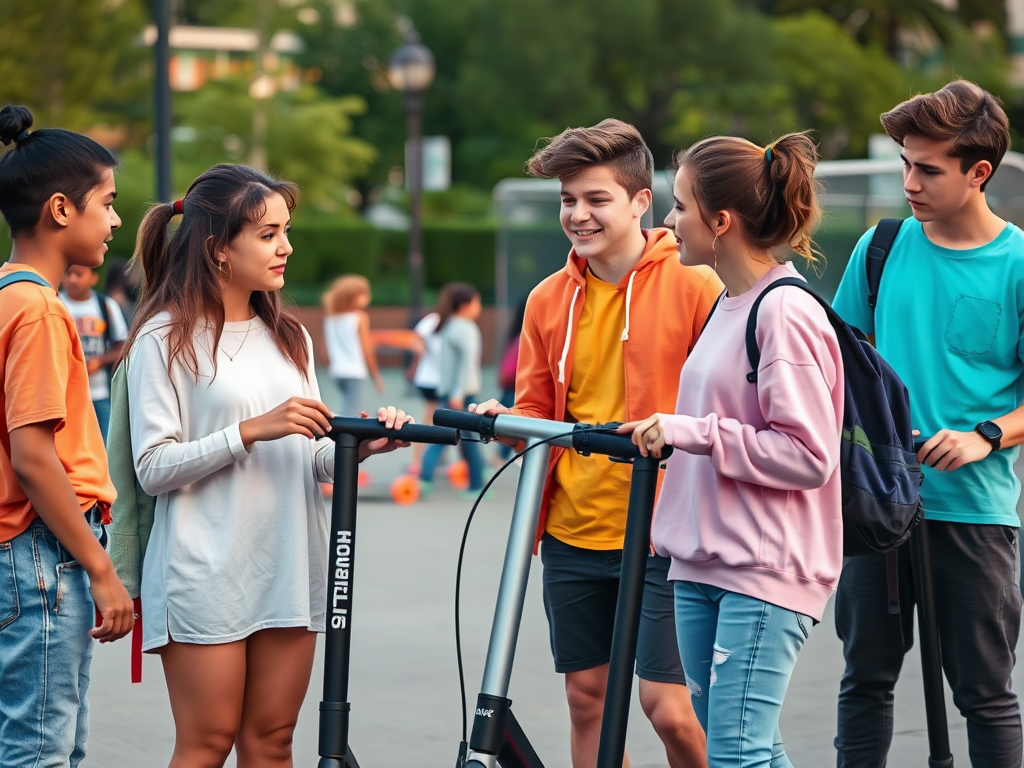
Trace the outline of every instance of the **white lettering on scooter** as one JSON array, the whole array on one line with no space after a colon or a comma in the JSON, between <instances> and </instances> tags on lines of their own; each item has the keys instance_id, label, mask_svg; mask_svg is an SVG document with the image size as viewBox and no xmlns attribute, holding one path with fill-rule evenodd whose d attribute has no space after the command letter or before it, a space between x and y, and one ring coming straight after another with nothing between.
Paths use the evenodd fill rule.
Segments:
<instances>
[{"instance_id":1,"label":"white lettering on scooter","mask_svg":"<svg viewBox=\"0 0 1024 768\"><path fill-rule=\"evenodd\" d=\"M335 574L332 599L332 609L331 626L335 629L343 629L347 627L347 619L348 609L339 606L349 600L349 582L352 557L352 532L343 530L337 532L336 547Z\"/></svg>"}]
</instances>

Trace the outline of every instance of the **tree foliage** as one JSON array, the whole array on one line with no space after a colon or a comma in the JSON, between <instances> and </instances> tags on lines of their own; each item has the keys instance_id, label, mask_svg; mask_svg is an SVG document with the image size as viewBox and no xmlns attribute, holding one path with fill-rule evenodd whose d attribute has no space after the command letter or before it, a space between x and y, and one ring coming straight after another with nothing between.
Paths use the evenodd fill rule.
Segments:
<instances>
[{"instance_id":1,"label":"tree foliage","mask_svg":"<svg viewBox=\"0 0 1024 768\"><path fill-rule=\"evenodd\" d=\"M144 0L0 0L0 104L21 103L33 109L37 125L55 125L75 129L86 129L98 122L124 122L138 118L138 102L146 96L146 82L142 69L147 53L141 42L141 33L147 17Z\"/></svg>"}]
</instances>

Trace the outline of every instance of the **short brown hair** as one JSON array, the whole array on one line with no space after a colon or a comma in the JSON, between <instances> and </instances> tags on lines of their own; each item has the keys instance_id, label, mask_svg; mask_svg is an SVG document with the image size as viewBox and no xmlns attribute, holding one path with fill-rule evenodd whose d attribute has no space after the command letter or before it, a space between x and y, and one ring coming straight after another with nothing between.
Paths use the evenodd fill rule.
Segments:
<instances>
[{"instance_id":1,"label":"short brown hair","mask_svg":"<svg viewBox=\"0 0 1024 768\"><path fill-rule=\"evenodd\" d=\"M688 170L702 221L710 227L709 216L717 211L731 210L739 217L745 237L752 245L770 251L777 260L782 260L780 250L791 249L810 263L820 267L822 258L815 248L811 234L820 219L819 184L814 177L818 156L815 144L804 132L784 135L767 147L760 147L741 137L721 136L705 139L677 155L675 164Z\"/></svg>"},{"instance_id":2,"label":"short brown hair","mask_svg":"<svg viewBox=\"0 0 1024 768\"><path fill-rule=\"evenodd\" d=\"M634 126L616 119L605 119L593 127L567 129L552 139L532 156L527 164L527 172L539 178L569 179L587 168L599 165L608 165L612 170L618 183L623 186L631 198L644 189L653 187L653 157L639 132Z\"/></svg>"},{"instance_id":3,"label":"short brown hair","mask_svg":"<svg viewBox=\"0 0 1024 768\"><path fill-rule=\"evenodd\" d=\"M975 84L965 80L955 80L937 92L915 96L882 115L880 119L888 135L902 147L906 136L914 135L938 142L952 142L951 157L961 158L961 171L966 174L974 164L982 160L990 161L995 172L1010 145L1009 119L996 98Z\"/></svg>"}]
</instances>

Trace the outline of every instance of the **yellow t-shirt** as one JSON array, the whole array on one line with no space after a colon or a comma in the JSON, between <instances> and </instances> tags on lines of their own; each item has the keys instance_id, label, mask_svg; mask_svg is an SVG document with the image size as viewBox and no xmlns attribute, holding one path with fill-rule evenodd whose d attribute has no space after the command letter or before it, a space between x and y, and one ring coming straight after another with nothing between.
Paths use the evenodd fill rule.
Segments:
<instances>
[{"instance_id":1,"label":"yellow t-shirt","mask_svg":"<svg viewBox=\"0 0 1024 768\"><path fill-rule=\"evenodd\" d=\"M587 423L600 423L625 420L625 376L621 336L625 323L625 295L616 285L601 281L588 271L584 307L575 332L575 352L566 403L567 421ZM571 450L565 450L554 469L554 484L545 530L563 543L590 550L622 549L630 485L631 467L596 454L584 457Z\"/></svg>"}]
</instances>

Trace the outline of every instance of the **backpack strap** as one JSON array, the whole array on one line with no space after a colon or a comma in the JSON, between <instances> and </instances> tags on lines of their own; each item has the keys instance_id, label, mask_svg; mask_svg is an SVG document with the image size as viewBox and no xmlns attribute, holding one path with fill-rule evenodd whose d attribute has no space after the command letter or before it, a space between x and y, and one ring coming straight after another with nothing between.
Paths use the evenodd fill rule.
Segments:
<instances>
[{"instance_id":1,"label":"backpack strap","mask_svg":"<svg viewBox=\"0 0 1024 768\"><path fill-rule=\"evenodd\" d=\"M748 382L757 383L757 373L761 355L756 339L757 313L763 299L769 292L777 288L789 286L800 288L815 298L825 311L831 324L835 327L837 323L842 324L842 320L832 307L803 279L796 277L783 277L769 284L754 301L748 316L745 338L747 355L752 369L747 375Z\"/></svg>"},{"instance_id":2,"label":"backpack strap","mask_svg":"<svg viewBox=\"0 0 1024 768\"><path fill-rule=\"evenodd\" d=\"M883 219L878 222L867 250L866 267L866 273L868 289L868 302L869 306L873 311L876 306L883 270L892 247L903 223L903 219Z\"/></svg>"},{"instance_id":3,"label":"backpack strap","mask_svg":"<svg viewBox=\"0 0 1024 768\"><path fill-rule=\"evenodd\" d=\"M51 287L46 279L35 273L25 270L20 270L8 274L0 278L0 289L19 282L29 282L49 288Z\"/></svg>"}]
</instances>

